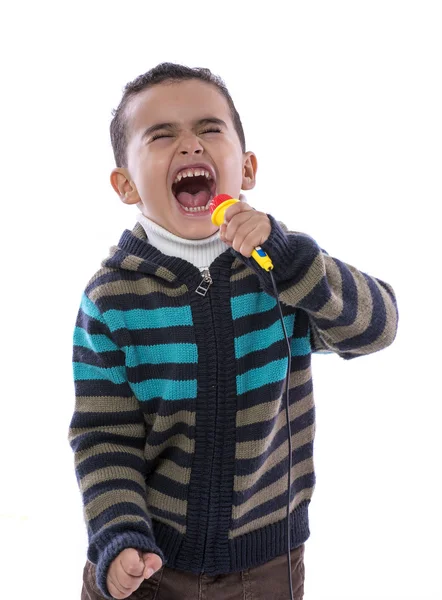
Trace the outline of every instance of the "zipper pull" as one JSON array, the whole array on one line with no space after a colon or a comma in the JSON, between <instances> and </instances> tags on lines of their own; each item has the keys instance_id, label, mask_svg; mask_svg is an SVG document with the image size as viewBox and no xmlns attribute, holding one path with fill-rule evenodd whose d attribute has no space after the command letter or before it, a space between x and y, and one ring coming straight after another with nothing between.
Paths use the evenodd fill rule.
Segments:
<instances>
[{"instance_id":1,"label":"zipper pull","mask_svg":"<svg viewBox=\"0 0 442 600\"><path fill-rule=\"evenodd\" d=\"M203 278L195 292L202 296L205 296L210 286L213 282L212 278L211 277L209 269L206 269L202 271Z\"/></svg>"}]
</instances>

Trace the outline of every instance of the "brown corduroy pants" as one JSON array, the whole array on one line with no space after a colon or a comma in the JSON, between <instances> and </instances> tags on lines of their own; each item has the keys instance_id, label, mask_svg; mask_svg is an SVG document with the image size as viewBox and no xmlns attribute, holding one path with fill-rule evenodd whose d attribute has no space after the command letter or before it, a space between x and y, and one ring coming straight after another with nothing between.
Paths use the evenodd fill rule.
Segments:
<instances>
[{"instance_id":1,"label":"brown corduroy pants","mask_svg":"<svg viewBox=\"0 0 442 600\"><path fill-rule=\"evenodd\" d=\"M203 574L198 575L162 566L151 578L144 580L140 586L127 600L290 600L287 558L287 552L260 566L242 571L224 575L210 576ZM292 590L294 600L302 600L304 595L304 580L305 576L304 557L305 544L291 551ZM81 600L103 600L104 598L97 588L95 565L87 560L84 570Z\"/></svg>"}]
</instances>

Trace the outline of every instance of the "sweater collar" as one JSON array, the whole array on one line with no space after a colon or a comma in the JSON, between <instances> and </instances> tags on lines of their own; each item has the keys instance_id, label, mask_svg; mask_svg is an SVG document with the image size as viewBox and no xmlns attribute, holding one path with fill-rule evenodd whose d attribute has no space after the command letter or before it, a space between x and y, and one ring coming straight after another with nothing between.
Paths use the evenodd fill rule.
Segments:
<instances>
[{"instance_id":1,"label":"sweater collar","mask_svg":"<svg viewBox=\"0 0 442 600\"><path fill-rule=\"evenodd\" d=\"M207 268L213 261L218 256L229 248L220 238L218 230L208 238L195 240L182 238L170 232L147 217L140 212L137 216L137 222L141 224L146 233L148 242L166 255L179 257L193 264L201 270Z\"/></svg>"}]
</instances>

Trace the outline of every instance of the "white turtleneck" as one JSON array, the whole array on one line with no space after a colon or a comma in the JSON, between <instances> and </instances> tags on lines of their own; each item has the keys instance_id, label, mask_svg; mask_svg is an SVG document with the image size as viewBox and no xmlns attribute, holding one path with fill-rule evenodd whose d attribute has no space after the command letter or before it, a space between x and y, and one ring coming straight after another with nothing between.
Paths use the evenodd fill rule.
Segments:
<instances>
[{"instance_id":1,"label":"white turtleneck","mask_svg":"<svg viewBox=\"0 0 442 600\"><path fill-rule=\"evenodd\" d=\"M203 239L193 240L178 237L154 222L141 213L137 214L137 220L142 226L146 233L149 243L165 254L171 256L179 257L193 264L201 270L208 268L215 258L230 247L219 238L219 231L215 232L212 236Z\"/></svg>"}]
</instances>

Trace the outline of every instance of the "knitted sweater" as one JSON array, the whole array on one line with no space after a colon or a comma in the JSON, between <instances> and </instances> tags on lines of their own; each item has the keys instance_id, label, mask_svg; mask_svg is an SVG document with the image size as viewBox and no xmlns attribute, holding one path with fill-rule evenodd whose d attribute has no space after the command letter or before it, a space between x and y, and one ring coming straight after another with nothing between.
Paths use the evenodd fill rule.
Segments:
<instances>
[{"instance_id":1,"label":"knitted sweater","mask_svg":"<svg viewBox=\"0 0 442 600\"><path fill-rule=\"evenodd\" d=\"M158 554L169 567L198 574L216 575L256 567L287 551L286 489L289 463L284 388L288 351L270 278L254 261L229 248L218 256L203 277L198 268L181 258L165 255L148 243L143 227L138 222L132 231L126 230L86 287L76 321L73 356L76 402L69 433L88 534L88 559L97 565L97 585L107 598L111 598L105 582L110 564L125 547ZM308 509L315 485L313 455L315 412L311 367L311 352L333 352L346 360L378 351L392 344L397 332L398 314L394 289L388 284L328 255L308 234L288 231L286 226L269 215L272 228L268 240L261 245L275 264L274 274L292 354L289 387L292 458L290 506L290 547L295 548L310 537Z\"/></svg>"}]
</instances>

